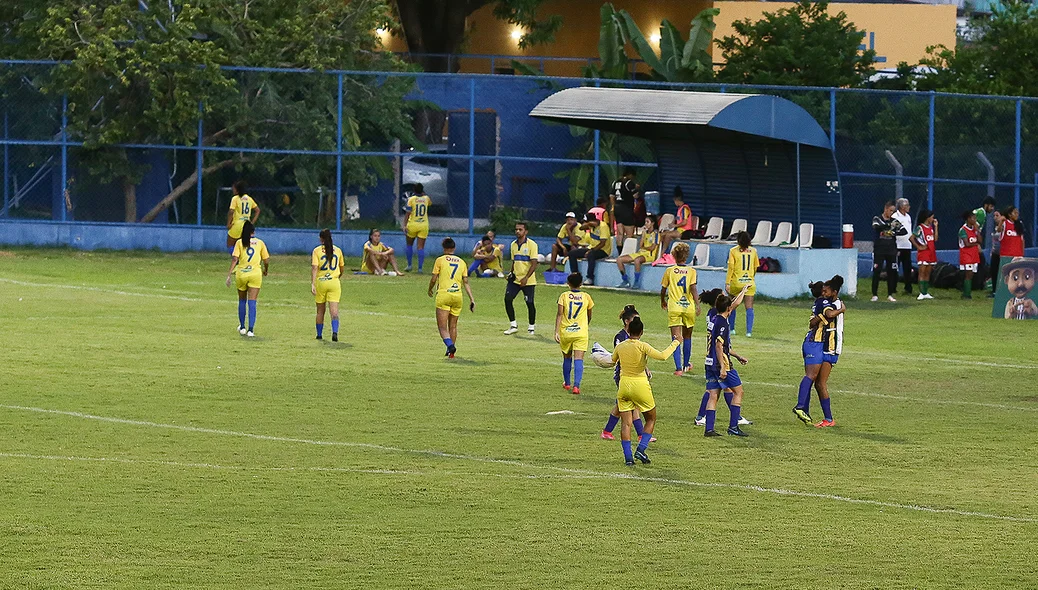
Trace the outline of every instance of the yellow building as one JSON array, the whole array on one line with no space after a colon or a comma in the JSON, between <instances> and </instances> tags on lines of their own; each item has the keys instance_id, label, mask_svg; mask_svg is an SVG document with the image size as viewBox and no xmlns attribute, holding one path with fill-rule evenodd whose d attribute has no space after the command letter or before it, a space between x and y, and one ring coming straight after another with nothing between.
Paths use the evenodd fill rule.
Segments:
<instances>
[{"instance_id":1,"label":"yellow building","mask_svg":"<svg viewBox=\"0 0 1038 590\"><path fill-rule=\"evenodd\" d=\"M494 17L491 4L469 16L467 40L458 54L470 54L510 56L502 59L468 58L461 60L461 72L489 73L493 70L507 71L512 56L537 69L542 66L539 56L575 58L567 62L544 61L543 68L548 75L578 76L587 58L597 57L600 26L599 11L604 0L550 0L541 7L542 14L560 14L563 18L563 25L554 43L521 50L517 44L522 32L511 25ZM901 61L914 65L925 56L927 46L943 44L954 48L956 37L956 5L834 3L829 6L830 13L845 12L849 20L866 33L864 44L877 51L877 69L891 68ZM636 21L647 39L658 38L660 20L668 19L686 36L692 20L701 10L713 6L720 9L714 38L734 34L732 22L747 18L759 20L764 12L772 12L793 6L792 2L781 2L686 0L613 0L614 8L627 10ZM387 49L400 52L408 51L403 38L384 35ZM714 62L721 62L720 52L714 49ZM632 59L638 57L629 50Z\"/></svg>"}]
</instances>

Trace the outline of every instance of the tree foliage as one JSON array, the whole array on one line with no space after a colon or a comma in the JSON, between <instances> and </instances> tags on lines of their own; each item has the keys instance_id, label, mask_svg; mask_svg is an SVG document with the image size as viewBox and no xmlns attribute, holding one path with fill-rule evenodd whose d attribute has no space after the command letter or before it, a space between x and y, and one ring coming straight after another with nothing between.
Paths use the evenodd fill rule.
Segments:
<instances>
[{"instance_id":1,"label":"tree foliage","mask_svg":"<svg viewBox=\"0 0 1038 590\"><path fill-rule=\"evenodd\" d=\"M619 13L623 20L625 35L639 55L650 69L654 78L672 82L705 82L714 79L712 59L709 50L713 40L713 33L716 27L714 19L721 11L716 8L708 8L700 12L692 21L688 41L684 40L679 30L668 20L663 20L660 27L660 51L659 56L645 38L631 15L624 10Z\"/></svg>"},{"instance_id":2,"label":"tree foliage","mask_svg":"<svg viewBox=\"0 0 1038 590\"><path fill-rule=\"evenodd\" d=\"M50 96L68 96L69 137L86 145L77 155L86 168L104 180L120 180L126 188L126 220L138 219L131 188L144 172L140 162L115 144L163 143L195 146L200 108L205 124L202 140L208 146L273 147L301 150L335 150L337 143L337 78L329 75L231 71L222 65L309 69L398 70L404 65L382 50L375 29L393 16L385 0L283 0L273 3L232 0L199 0L195 3L129 2L86 4L69 0L15 0L13 32L20 42L3 47L10 57L59 60L63 63L38 81L41 89ZM403 98L412 84L407 79L347 76L342 139L346 148L383 150L395 138L412 138L411 124ZM255 174L288 168L305 190L335 184L332 158L254 154L206 153L206 172L246 163ZM377 159L347 158L344 184L364 188L389 171L387 162ZM186 179L156 208L143 217L147 222L194 184L195 176Z\"/></svg>"},{"instance_id":3,"label":"tree foliage","mask_svg":"<svg viewBox=\"0 0 1038 590\"><path fill-rule=\"evenodd\" d=\"M860 49L864 33L856 28L842 11L833 16L828 13L828 1L813 2L802 0L793 7L764 14L764 18L755 22L746 19L732 23L737 35L725 37L717 42L726 64L718 73L718 79L725 82L758 85L827 86L850 87L862 85L874 71L875 51Z\"/></svg>"}]
</instances>

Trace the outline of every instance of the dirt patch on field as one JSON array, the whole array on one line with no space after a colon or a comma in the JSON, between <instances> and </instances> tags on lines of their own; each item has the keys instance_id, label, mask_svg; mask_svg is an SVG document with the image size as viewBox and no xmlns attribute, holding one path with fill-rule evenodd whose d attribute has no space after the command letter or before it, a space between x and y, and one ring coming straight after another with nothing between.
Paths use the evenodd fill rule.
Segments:
<instances>
[{"instance_id":1,"label":"dirt patch on field","mask_svg":"<svg viewBox=\"0 0 1038 590\"><path fill-rule=\"evenodd\" d=\"M13 252L0 250L0 258L12 258L16 256Z\"/></svg>"}]
</instances>

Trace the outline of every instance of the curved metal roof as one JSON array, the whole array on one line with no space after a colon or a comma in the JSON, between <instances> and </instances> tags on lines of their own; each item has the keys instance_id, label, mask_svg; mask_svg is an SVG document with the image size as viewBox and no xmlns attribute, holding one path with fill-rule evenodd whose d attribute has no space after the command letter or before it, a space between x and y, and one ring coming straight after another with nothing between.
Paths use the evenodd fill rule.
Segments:
<instances>
[{"instance_id":1,"label":"curved metal roof","mask_svg":"<svg viewBox=\"0 0 1038 590\"><path fill-rule=\"evenodd\" d=\"M546 98L531 111L530 116L551 121L652 139L678 139L729 132L830 149L829 137L814 118L802 108L789 100L769 95L741 94L612 88L581 87L562 90Z\"/></svg>"}]
</instances>

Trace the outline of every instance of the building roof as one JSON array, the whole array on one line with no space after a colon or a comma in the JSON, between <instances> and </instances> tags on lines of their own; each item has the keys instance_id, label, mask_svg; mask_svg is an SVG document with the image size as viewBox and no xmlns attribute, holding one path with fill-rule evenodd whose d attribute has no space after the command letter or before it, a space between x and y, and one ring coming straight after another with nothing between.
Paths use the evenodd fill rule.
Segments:
<instances>
[{"instance_id":1,"label":"building roof","mask_svg":"<svg viewBox=\"0 0 1038 590\"><path fill-rule=\"evenodd\" d=\"M829 137L809 113L791 101L771 95L610 88L581 87L562 90L546 98L531 111L530 116L556 122L651 139L682 139L705 135L715 136L735 133L830 149Z\"/></svg>"}]
</instances>

